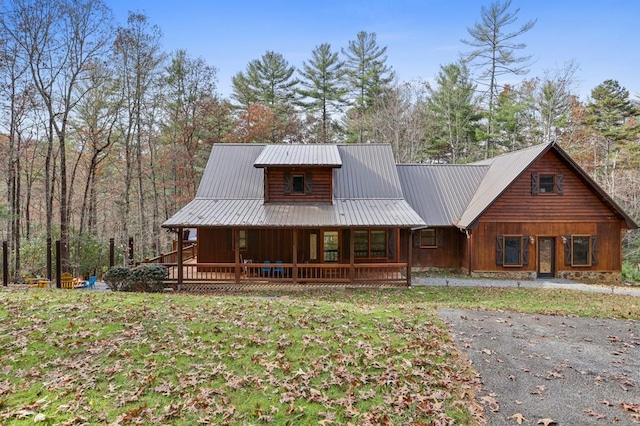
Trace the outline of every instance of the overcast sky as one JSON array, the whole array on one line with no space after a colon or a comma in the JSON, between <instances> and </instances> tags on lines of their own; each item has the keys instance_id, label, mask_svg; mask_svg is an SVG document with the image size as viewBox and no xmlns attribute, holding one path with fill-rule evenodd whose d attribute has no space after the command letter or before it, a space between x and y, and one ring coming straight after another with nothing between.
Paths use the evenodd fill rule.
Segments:
<instances>
[{"instance_id":1,"label":"overcast sky","mask_svg":"<svg viewBox=\"0 0 640 426\"><path fill-rule=\"evenodd\" d=\"M376 32L379 46L387 46L388 63L395 70L399 80L432 80L441 66L456 61L460 53L470 51L460 40L468 37L467 29L480 19L481 6L490 6L490 1L468 0L331 0L317 1L297 0L106 0L120 25L124 25L129 11L142 12L149 17L151 23L159 26L163 33L162 46L169 52L182 48L194 57L200 57L218 69L218 90L224 97L231 94L231 77L240 71L244 71L249 61L259 58L267 51L280 52L290 64L299 67L310 58L314 46L329 42L334 50L346 47L359 31ZM511 11L520 8L517 22L510 28L514 30L529 20L538 19L535 27L519 39L528 46L521 54L532 55L534 63L527 77L542 76L545 71L561 68L569 61L574 61L578 66L576 91L584 101L593 88L607 79L617 80L636 99L640 94L640 1L636 0L513 0Z\"/></svg>"}]
</instances>

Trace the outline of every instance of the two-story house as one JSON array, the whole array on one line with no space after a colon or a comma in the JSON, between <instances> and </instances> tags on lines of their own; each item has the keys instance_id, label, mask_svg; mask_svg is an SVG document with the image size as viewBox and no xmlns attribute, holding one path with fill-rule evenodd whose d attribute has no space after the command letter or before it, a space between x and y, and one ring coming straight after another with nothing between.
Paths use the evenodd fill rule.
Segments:
<instances>
[{"instance_id":1,"label":"two-story house","mask_svg":"<svg viewBox=\"0 0 640 426\"><path fill-rule=\"evenodd\" d=\"M400 241L408 241L411 230L425 226L424 222L405 200L390 145L303 145L215 144L213 148L195 198L162 225L175 230L182 248L183 229L197 228L197 263L177 262L182 265L175 269L178 282L201 281L254 281L277 280L295 284L319 282L366 284L381 281L406 285L410 284L411 266L400 259Z\"/></svg>"}]
</instances>

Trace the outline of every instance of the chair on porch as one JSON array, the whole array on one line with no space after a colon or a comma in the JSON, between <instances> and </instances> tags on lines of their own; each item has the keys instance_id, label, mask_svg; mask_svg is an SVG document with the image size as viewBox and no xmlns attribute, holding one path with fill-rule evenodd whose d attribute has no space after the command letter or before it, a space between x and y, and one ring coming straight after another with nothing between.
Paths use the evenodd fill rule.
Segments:
<instances>
[{"instance_id":1,"label":"chair on porch","mask_svg":"<svg viewBox=\"0 0 640 426\"><path fill-rule=\"evenodd\" d=\"M278 266L273 267L272 272L274 277L278 276L282 278L284 275L284 270L282 266L281 265L283 262L281 260L277 260L275 263L278 265L279 263L279 266Z\"/></svg>"},{"instance_id":2,"label":"chair on porch","mask_svg":"<svg viewBox=\"0 0 640 426\"><path fill-rule=\"evenodd\" d=\"M263 266L265 267L261 267L260 272L261 270L261 276L266 276L270 277L271 276L272 268L269 266ZM271 263L270 260L264 260L263 263L265 264L269 264Z\"/></svg>"}]
</instances>

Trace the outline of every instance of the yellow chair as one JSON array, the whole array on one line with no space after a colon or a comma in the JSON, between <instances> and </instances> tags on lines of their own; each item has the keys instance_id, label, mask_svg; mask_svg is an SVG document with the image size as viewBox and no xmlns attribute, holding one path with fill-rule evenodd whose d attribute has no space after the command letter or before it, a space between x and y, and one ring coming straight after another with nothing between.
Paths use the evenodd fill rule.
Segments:
<instances>
[{"instance_id":1,"label":"yellow chair","mask_svg":"<svg viewBox=\"0 0 640 426\"><path fill-rule=\"evenodd\" d=\"M63 273L61 276L61 288L74 289L75 287L75 281L71 273Z\"/></svg>"}]
</instances>

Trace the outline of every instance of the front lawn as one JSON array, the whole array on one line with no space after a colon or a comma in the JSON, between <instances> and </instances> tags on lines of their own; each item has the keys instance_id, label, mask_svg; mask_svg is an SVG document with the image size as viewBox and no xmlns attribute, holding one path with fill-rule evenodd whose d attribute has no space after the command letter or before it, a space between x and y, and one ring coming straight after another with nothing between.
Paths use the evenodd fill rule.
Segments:
<instances>
[{"instance_id":1,"label":"front lawn","mask_svg":"<svg viewBox=\"0 0 640 426\"><path fill-rule=\"evenodd\" d=\"M482 408L473 400L479 383L473 370L454 347L445 325L436 317L436 306L516 310L528 312L622 318L639 318L640 308L633 297L532 289L421 287L409 290L349 291L260 295L195 296L175 294L140 294L37 289L0 291L0 423L85 424L263 424L483 424Z\"/></svg>"}]
</instances>

